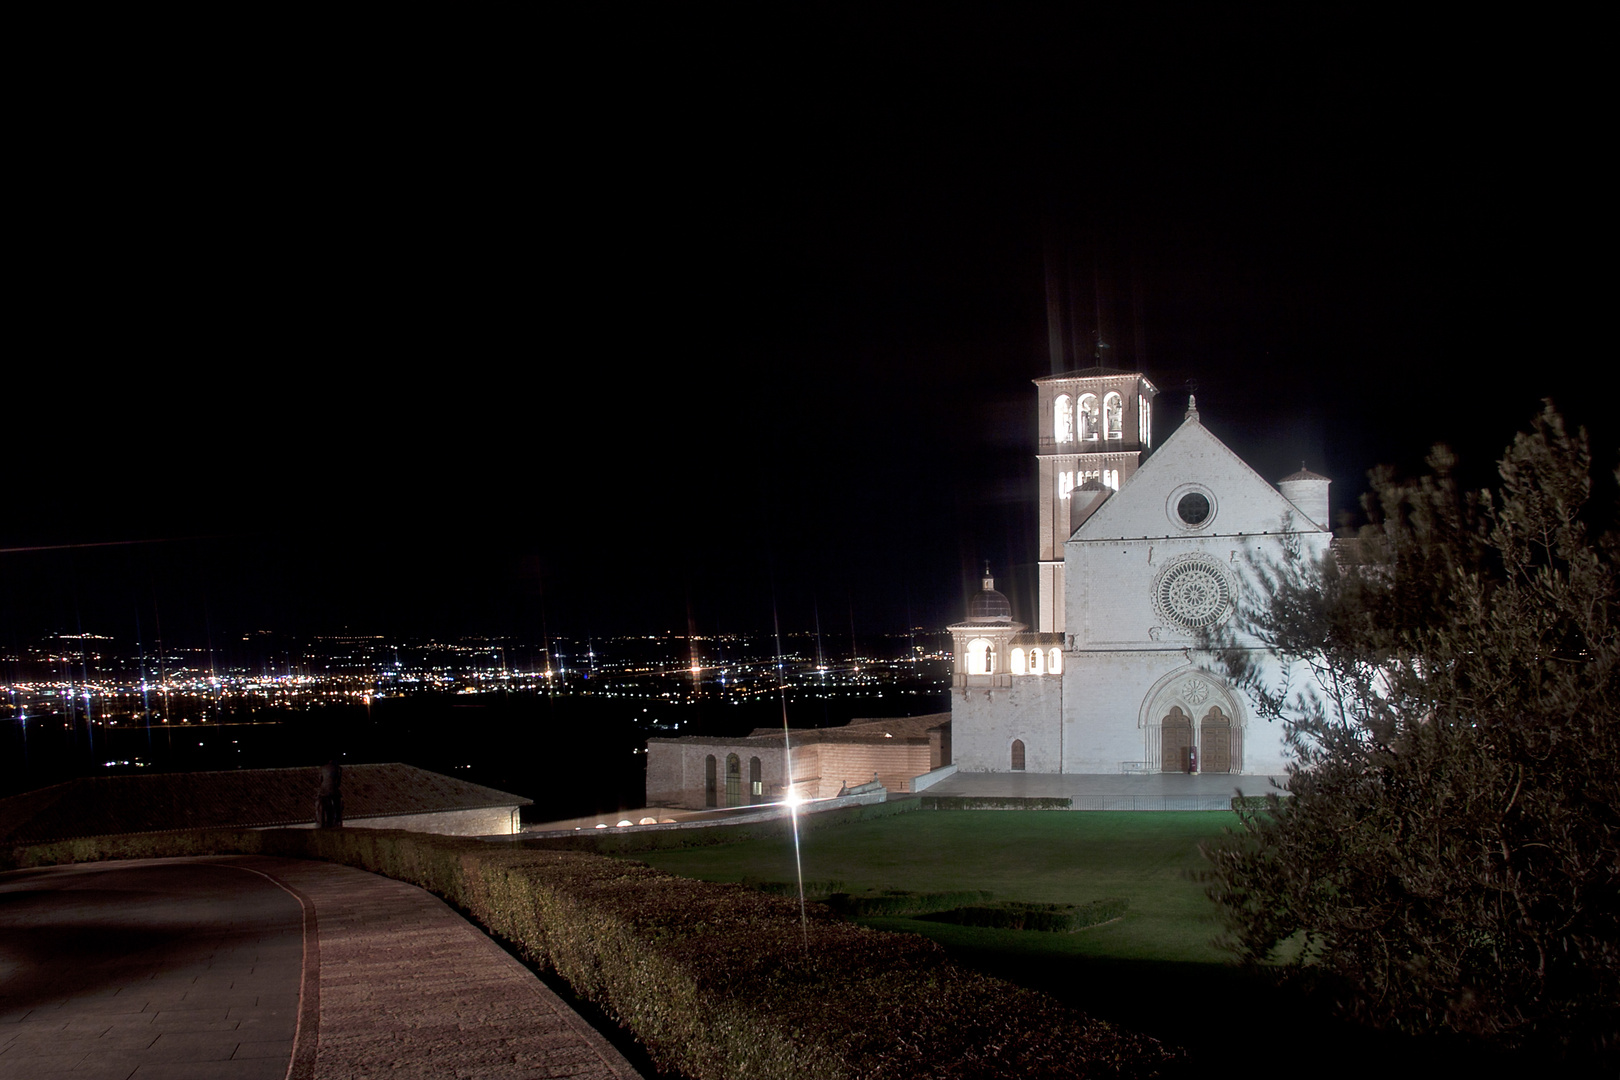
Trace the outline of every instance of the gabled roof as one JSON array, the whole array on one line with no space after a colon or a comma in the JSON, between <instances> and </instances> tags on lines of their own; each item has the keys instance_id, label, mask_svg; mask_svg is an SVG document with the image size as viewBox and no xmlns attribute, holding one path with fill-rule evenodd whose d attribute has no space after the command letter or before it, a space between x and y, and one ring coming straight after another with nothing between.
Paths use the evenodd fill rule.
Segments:
<instances>
[{"instance_id":1,"label":"gabled roof","mask_svg":"<svg viewBox=\"0 0 1620 1080\"><path fill-rule=\"evenodd\" d=\"M167 831L180 829L289 826L314 823L319 777L318 767L111 776L82 778L0 800L0 842L15 844L36 843L72 837ZM344 766L341 785L345 820L528 805L532 800L401 763Z\"/></svg>"},{"instance_id":2,"label":"gabled roof","mask_svg":"<svg viewBox=\"0 0 1620 1080\"><path fill-rule=\"evenodd\" d=\"M1297 532L1301 523L1312 525L1297 508L1202 425L1194 411L1140 467L1082 523L1071 539L1079 540L1248 535L1281 531L1285 521L1292 521ZM1189 484L1200 485L1214 497L1214 518L1205 529L1186 530L1169 518L1169 501L1177 489Z\"/></svg>"}]
</instances>

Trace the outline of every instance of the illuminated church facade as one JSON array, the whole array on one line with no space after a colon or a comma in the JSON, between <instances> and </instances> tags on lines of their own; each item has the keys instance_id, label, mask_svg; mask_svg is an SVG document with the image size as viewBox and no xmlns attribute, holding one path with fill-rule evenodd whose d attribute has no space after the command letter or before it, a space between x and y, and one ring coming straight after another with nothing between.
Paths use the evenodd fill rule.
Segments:
<instances>
[{"instance_id":1,"label":"illuminated church facade","mask_svg":"<svg viewBox=\"0 0 1620 1080\"><path fill-rule=\"evenodd\" d=\"M1152 446L1152 403L1158 391L1142 373L1091 367L1038 379L1040 505L1038 599L1034 630L1017 621L988 570L964 620L951 626L955 654L951 716L952 759L960 772L1024 771L1041 773L1198 772L1274 775L1284 773L1288 757L1279 725L1268 723L1197 645L1201 631L1228 624L1251 581L1252 563L1280 558L1291 546L1318 558L1329 545L1329 480L1303 469L1272 486L1205 428L1193 400L1175 431L1157 449ZM1284 662L1251 639L1238 639L1266 680L1282 678Z\"/></svg>"}]
</instances>

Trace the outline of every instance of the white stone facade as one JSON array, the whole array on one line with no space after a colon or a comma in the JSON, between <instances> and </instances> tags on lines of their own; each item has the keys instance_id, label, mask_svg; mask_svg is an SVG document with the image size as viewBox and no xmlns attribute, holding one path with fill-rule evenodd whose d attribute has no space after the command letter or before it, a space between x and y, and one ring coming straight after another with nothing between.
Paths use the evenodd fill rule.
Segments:
<instances>
[{"instance_id":1,"label":"white stone facade","mask_svg":"<svg viewBox=\"0 0 1620 1080\"><path fill-rule=\"evenodd\" d=\"M1253 592L1252 564L1279 559L1290 546L1320 557L1329 544L1327 479L1304 471L1282 482L1296 504L1260 477L1203 426L1194 405L1174 434L1125 476L1116 491L1106 485L1049 493L1045 501L1069 500L1073 530L1062 545L1062 620L1042 610L1062 634L1022 635L988 577L966 620L950 628L956 641L957 671L952 693L952 737L958 770L1088 773L1187 771L1251 774L1283 773L1288 758L1279 727L1267 722L1197 647L1201 628L1228 625L1240 600ZM1020 641L1060 641L1058 673L1015 668L1011 662ZM1139 375L1087 373L1040 381L1043 413L1053 383L1075 395L1096 381L1098 394L1125 378L1151 388ZM1268 680L1282 677L1281 661L1252 641L1239 641ZM983 671L990 654L1009 658L999 670ZM1060 511L1045 505L1043 525Z\"/></svg>"}]
</instances>

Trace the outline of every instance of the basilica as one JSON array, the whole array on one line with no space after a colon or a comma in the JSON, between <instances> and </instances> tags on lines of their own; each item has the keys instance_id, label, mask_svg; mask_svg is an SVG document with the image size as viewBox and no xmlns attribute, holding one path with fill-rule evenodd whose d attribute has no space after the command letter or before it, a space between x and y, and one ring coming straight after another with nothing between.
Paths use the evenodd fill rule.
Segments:
<instances>
[{"instance_id":1,"label":"basilica","mask_svg":"<svg viewBox=\"0 0 1620 1080\"><path fill-rule=\"evenodd\" d=\"M1205 428L1194 399L1162 446L1152 446L1153 385L1141 372L1088 368L1037 379L1040 544L1035 630L1018 621L988 569L963 621L951 626L955 659L950 722L953 762L960 772L1106 773L1191 772L1282 774L1288 758L1279 724L1269 723L1198 646L1203 630L1226 626L1252 582L1251 567L1294 550L1319 558L1330 544L1328 479L1303 469L1272 486ZM1282 661L1251 639L1237 638L1263 679L1282 678Z\"/></svg>"}]
</instances>

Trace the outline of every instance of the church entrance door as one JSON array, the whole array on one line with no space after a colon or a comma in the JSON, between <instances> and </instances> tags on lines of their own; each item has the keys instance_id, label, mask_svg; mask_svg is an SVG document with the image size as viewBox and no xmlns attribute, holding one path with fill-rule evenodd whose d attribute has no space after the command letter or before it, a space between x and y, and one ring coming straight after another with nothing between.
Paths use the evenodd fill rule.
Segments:
<instances>
[{"instance_id":1,"label":"church entrance door","mask_svg":"<svg viewBox=\"0 0 1620 1080\"><path fill-rule=\"evenodd\" d=\"M1162 720L1161 753L1161 771L1174 772L1185 772L1189 769L1193 742L1191 718L1178 706L1174 706Z\"/></svg>"},{"instance_id":2,"label":"church entrance door","mask_svg":"<svg viewBox=\"0 0 1620 1080\"><path fill-rule=\"evenodd\" d=\"M1215 773L1228 773L1232 771L1232 730L1230 717L1226 716L1218 706L1212 706L1200 723L1200 742L1201 771Z\"/></svg>"}]
</instances>

